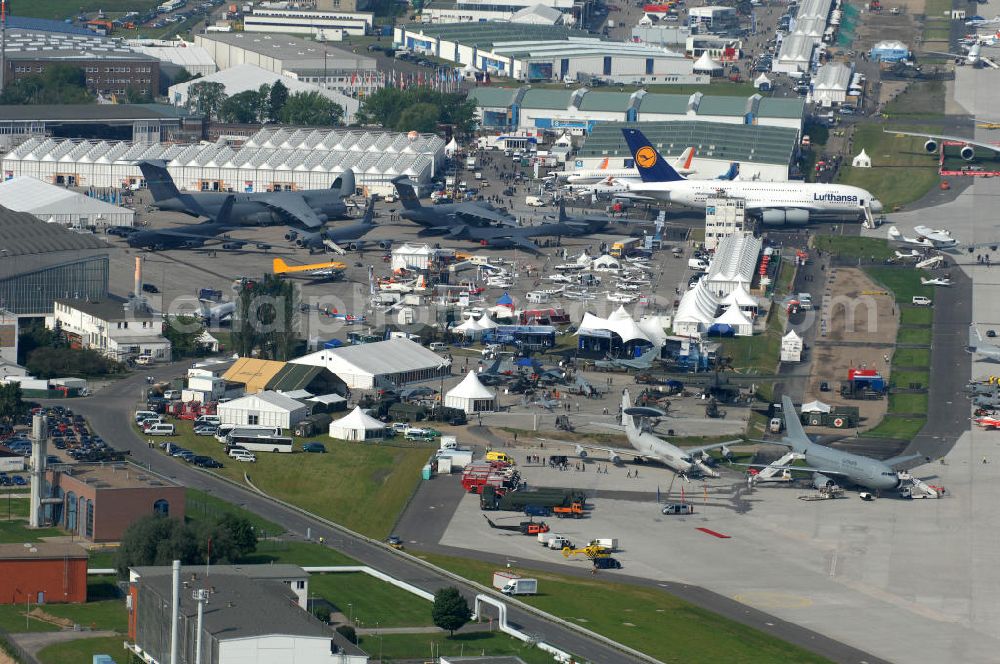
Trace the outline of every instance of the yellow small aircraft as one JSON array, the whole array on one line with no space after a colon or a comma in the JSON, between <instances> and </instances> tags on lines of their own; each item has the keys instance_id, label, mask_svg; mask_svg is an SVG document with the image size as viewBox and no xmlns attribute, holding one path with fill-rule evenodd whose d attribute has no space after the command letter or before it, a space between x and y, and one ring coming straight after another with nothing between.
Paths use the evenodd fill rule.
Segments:
<instances>
[{"instance_id":1,"label":"yellow small aircraft","mask_svg":"<svg viewBox=\"0 0 1000 664\"><path fill-rule=\"evenodd\" d=\"M985 122L981 123L977 123L977 127L983 128L991 130L996 129L1000 129L1000 122Z\"/></svg>"},{"instance_id":2,"label":"yellow small aircraft","mask_svg":"<svg viewBox=\"0 0 1000 664\"><path fill-rule=\"evenodd\" d=\"M282 258L274 258L272 263L273 273L277 275L290 274L298 274L310 272L342 271L346 269L347 265L343 262L333 261L320 263L301 265L288 265Z\"/></svg>"}]
</instances>

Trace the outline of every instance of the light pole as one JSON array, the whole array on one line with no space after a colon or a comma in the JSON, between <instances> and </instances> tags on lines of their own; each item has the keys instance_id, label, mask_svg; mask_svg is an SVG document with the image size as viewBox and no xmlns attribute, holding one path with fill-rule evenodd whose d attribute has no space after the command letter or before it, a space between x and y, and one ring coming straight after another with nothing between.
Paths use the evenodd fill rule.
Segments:
<instances>
[{"instance_id":1,"label":"light pole","mask_svg":"<svg viewBox=\"0 0 1000 664\"><path fill-rule=\"evenodd\" d=\"M197 589L192 591L192 599L197 602L197 624L195 652L195 664L201 664L202 660L202 636L204 607L208 602L210 595L210 590L206 589Z\"/></svg>"},{"instance_id":2,"label":"light pole","mask_svg":"<svg viewBox=\"0 0 1000 664\"><path fill-rule=\"evenodd\" d=\"M353 605L352 603L348 603L349 611L349 624L353 624Z\"/></svg>"}]
</instances>

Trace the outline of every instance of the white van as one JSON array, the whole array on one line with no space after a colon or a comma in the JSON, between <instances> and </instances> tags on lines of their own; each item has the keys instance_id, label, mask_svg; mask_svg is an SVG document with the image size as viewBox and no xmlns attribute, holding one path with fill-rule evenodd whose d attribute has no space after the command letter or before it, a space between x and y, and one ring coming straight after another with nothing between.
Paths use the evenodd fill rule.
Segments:
<instances>
[{"instance_id":1,"label":"white van","mask_svg":"<svg viewBox=\"0 0 1000 664\"><path fill-rule=\"evenodd\" d=\"M136 423L138 424L144 420L149 419L157 419L158 415L156 412L148 410L137 410L134 414L134 418Z\"/></svg>"},{"instance_id":2,"label":"white van","mask_svg":"<svg viewBox=\"0 0 1000 664\"><path fill-rule=\"evenodd\" d=\"M232 449L229 453L230 457L237 461L255 463L256 461L256 457L254 453L244 449Z\"/></svg>"},{"instance_id":3,"label":"white van","mask_svg":"<svg viewBox=\"0 0 1000 664\"><path fill-rule=\"evenodd\" d=\"M526 205L534 207L543 207L545 204L541 198L537 196L530 196L530 195L526 197L525 202Z\"/></svg>"},{"instance_id":4,"label":"white van","mask_svg":"<svg viewBox=\"0 0 1000 664\"><path fill-rule=\"evenodd\" d=\"M153 356L146 354L137 356L135 360L135 364L142 366L147 366L153 364Z\"/></svg>"},{"instance_id":5,"label":"white van","mask_svg":"<svg viewBox=\"0 0 1000 664\"><path fill-rule=\"evenodd\" d=\"M173 424L160 422L161 423L154 424L145 430L146 435L165 435L169 436L175 434L175 428Z\"/></svg>"},{"instance_id":6,"label":"white van","mask_svg":"<svg viewBox=\"0 0 1000 664\"><path fill-rule=\"evenodd\" d=\"M912 299L912 304L915 306L932 306L932 300L924 296L914 296Z\"/></svg>"},{"instance_id":7,"label":"white van","mask_svg":"<svg viewBox=\"0 0 1000 664\"><path fill-rule=\"evenodd\" d=\"M217 415L201 415L194 420L194 425L196 426L204 424L211 424L217 426L221 424L221 418Z\"/></svg>"},{"instance_id":8,"label":"white van","mask_svg":"<svg viewBox=\"0 0 1000 664\"><path fill-rule=\"evenodd\" d=\"M703 271L709 269L709 264L705 260L694 258L688 259L688 268L694 270Z\"/></svg>"},{"instance_id":9,"label":"white van","mask_svg":"<svg viewBox=\"0 0 1000 664\"><path fill-rule=\"evenodd\" d=\"M431 342L428 347L431 351L438 352L446 350L448 348L448 344L441 342Z\"/></svg>"}]
</instances>

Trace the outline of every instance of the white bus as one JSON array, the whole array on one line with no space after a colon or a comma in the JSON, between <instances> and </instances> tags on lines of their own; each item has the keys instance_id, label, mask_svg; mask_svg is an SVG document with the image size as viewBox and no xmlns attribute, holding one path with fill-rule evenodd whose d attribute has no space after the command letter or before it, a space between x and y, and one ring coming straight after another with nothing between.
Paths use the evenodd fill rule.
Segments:
<instances>
[{"instance_id":1,"label":"white bus","mask_svg":"<svg viewBox=\"0 0 1000 664\"><path fill-rule=\"evenodd\" d=\"M238 446L249 451L258 452L292 453L293 449L293 439L290 437L262 434L248 433L233 433L228 436L227 443L227 447Z\"/></svg>"},{"instance_id":2,"label":"white bus","mask_svg":"<svg viewBox=\"0 0 1000 664\"><path fill-rule=\"evenodd\" d=\"M273 427L257 425L243 425L221 424L216 431L215 437L218 441L223 443L227 442L229 435L234 433L238 435L267 436L279 436L283 433L280 427Z\"/></svg>"}]
</instances>

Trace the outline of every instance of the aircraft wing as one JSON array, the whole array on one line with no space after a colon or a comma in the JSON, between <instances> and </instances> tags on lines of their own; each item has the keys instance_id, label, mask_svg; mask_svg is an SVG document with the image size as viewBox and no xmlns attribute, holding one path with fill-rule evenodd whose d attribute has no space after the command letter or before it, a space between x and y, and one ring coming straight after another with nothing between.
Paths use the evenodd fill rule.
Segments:
<instances>
[{"instance_id":1,"label":"aircraft wing","mask_svg":"<svg viewBox=\"0 0 1000 664\"><path fill-rule=\"evenodd\" d=\"M261 199L262 203L271 209L279 212L308 228L317 228L322 226L323 222L308 204L303 197L292 193L281 193Z\"/></svg>"},{"instance_id":2,"label":"aircraft wing","mask_svg":"<svg viewBox=\"0 0 1000 664\"><path fill-rule=\"evenodd\" d=\"M581 443L572 443L578 448L582 448L586 450L591 450L601 452L606 454L610 457L627 457L634 458L639 457L647 459L661 460L657 455L642 454L635 450L622 448L610 447Z\"/></svg>"},{"instance_id":3,"label":"aircraft wing","mask_svg":"<svg viewBox=\"0 0 1000 664\"><path fill-rule=\"evenodd\" d=\"M457 218L468 224L481 226L493 223L497 223L507 226L516 226L516 221L508 215L477 205L468 205L456 209L454 213Z\"/></svg>"},{"instance_id":4,"label":"aircraft wing","mask_svg":"<svg viewBox=\"0 0 1000 664\"><path fill-rule=\"evenodd\" d=\"M994 152L1000 154L1000 146L993 144L974 140L964 137L945 135L930 134L914 132L896 131L883 129L884 133L915 137L935 140L940 141L951 141L974 146L989 150Z\"/></svg>"},{"instance_id":5,"label":"aircraft wing","mask_svg":"<svg viewBox=\"0 0 1000 664\"><path fill-rule=\"evenodd\" d=\"M528 238L519 235L515 235L508 238L515 247L522 250L535 255L542 255L542 252L536 244Z\"/></svg>"},{"instance_id":6,"label":"aircraft wing","mask_svg":"<svg viewBox=\"0 0 1000 664\"><path fill-rule=\"evenodd\" d=\"M742 439L735 439L730 441L695 447L687 447L681 448L687 453L692 455L725 447L732 445L744 444Z\"/></svg>"},{"instance_id":7,"label":"aircraft wing","mask_svg":"<svg viewBox=\"0 0 1000 664\"><path fill-rule=\"evenodd\" d=\"M929 461L929 458L924 455L919 453L896 456L883 461L894 469L903 469L917 466ZM910 462L920 459L922 463L916 464L911 464Z\"/></svg>"},{"instance_id":8,"label":"aircraft wing","mask_svg":"<svg viewBox=\"0 0 1000 664\"><path fill-rule=\"evenodd\" d=\"M768 468L788 468L789 470L820 473L824 475L837 476L848 476L848 474L840 471L826 469L822 469L806 466L791 465L781 466L774 464L758 464L734 463L731 465L763 469Z\"/></svg>"}]
</instances>

